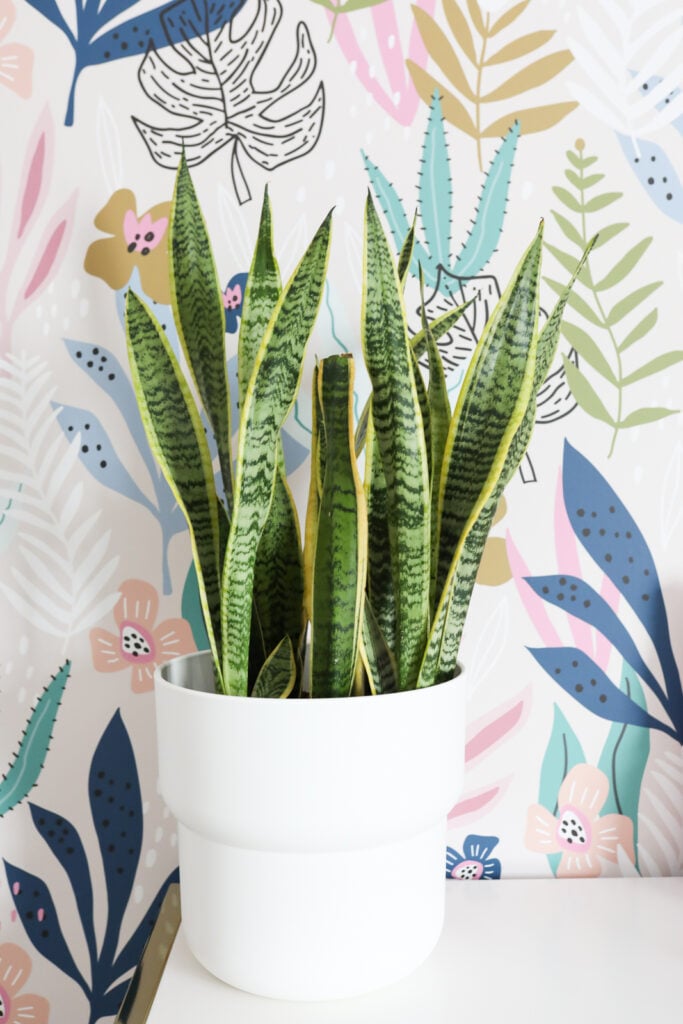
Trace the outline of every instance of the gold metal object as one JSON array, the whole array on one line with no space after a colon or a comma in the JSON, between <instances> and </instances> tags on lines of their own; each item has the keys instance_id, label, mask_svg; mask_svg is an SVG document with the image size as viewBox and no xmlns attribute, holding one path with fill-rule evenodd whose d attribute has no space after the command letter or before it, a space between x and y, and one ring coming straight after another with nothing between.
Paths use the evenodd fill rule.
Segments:
<instances>
[{"instance_id":1,"label":"gold metal object","mask_svg":"<svg viewBox=\"0 0 683 1024\"><path fill-rule=\"evenodd\" d=\"M114 1024L145 1024L152 1006L169 955L181 920L179 885L175 883L169 886L161 906L157 920L145 946L139 963L132 977Z\"/></svg>"}]
</instances>

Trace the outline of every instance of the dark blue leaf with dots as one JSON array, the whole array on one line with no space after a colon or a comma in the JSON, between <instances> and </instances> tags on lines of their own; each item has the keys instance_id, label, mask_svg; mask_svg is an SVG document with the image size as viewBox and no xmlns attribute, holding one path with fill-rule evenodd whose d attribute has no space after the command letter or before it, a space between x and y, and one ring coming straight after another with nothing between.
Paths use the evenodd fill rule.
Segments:
<instances>
[{"instance_id":1,"label":"dark blue leaf with dots","mask_svg":"<svg viewBox=\"0 0 683 1024\"><path fill-rule=\"evenodd\" d=\"M667 616L657 571L649 548L638 526L615 492L594 466L565 440L563 467L563 483L564 501L569 519L576 536L601 569L614 584L633 609L652 639L663 670L668 696L678 705L683 699L679 674L672 649Z\"/></svg>"},{"instance_id":2,"label":"dark blue leaf with dots","mask_svg":"<svg viewBox=\"0 0 683 1024\"><path fill-rule=\"evenodd\" d=\"M137 768L133 750L119 711L117 711L107 727L94 754L90 768L88 788L91 810L103 862L108 902L108 918L101 959L105 962L112 960L117 944L122 917L131 892L140 856L142 841L142 807Z\"/></svg>"},{"instance_id":3,"label":"dark blue leaf with dots","mask_svg":"<svg viewBox=\"0 0 683 1024\"><path fill-rule=\"evenodd\" d=\"M194 4L197 0L183 0L174 4L163 3L152 10L145 11L137 0L107 0L106 4L98 0L79 0L76 32L67 24L55 0L28 0L29 4L64 34L75 52L75 70L69 94L65 123L69 125L73 124L76 83L81 72L85 68L131 56L142 55L151 47L157 49L185 40L187 36L187 20L177 16L188 3ZM219 0L203 4L202 31L212 31L229 22L244 5L247 0ZM115 27L107 27L124 13L138 7L125 22L119 20Z\"/></svg>"},{"instance_id":4,"label":"dark blue leaf with dots","mask_svg":"<svg viewBox=\"0 0 683 1024\"><path fill-rule=\"evenodd\" d=\"M244 293L245 293L248 275L245 273L237 273L229 280L224 293L224 298L226 333L233 334L237 332L239 326L238 321L242 314Z\"/></svg>"},{"instance_id":5,"label":"dark blue leaf with dots","mask_svg":"<svg viewBox=\"0 0 683 1024\"><path fill-rule=\"evenodd\" d=\"M8 884L14 903L15 908L28 937L37 951L56 967L74 980L89 998L90 990L75 963L65 941L51 894L47 886L40 878L17 867L6 860L4 861Z\"/></svg>"},{"instance_id":6,"label":"dark blue leaf with dots","mask_svg":"<svg viewBox=\"0 0 683 1024\"><path fill-rule=\"evenodd\" d=\"M660 700L665 701L665 696L660 685L649 668L645 663L630 634L614 611L599 593L581 579L573 576L550 575L530 578L525 578L527 583L537 595L547 602L588 623L598 630L633 668L650 687Z\"/></svg>"},{"instance_id":7,"label":"dark blue leaf with dots","mask_svg":"<svg viewBox=\"0 0 683 1024\"><path fill-rule=\"evenodd\" d=\"M156 515L156 510L150 501L140 490L118 457L104 428L96 416L89 410L53 403L58 412L58 420L68 440L72 441L80 432L80 447L79 456L82 463L96 480L110 489L139 503Z\"/></svg>"},{"instance_id":8,"label":"dark blue leaf with dots","mask_svg":"<svg viewBox=\"0 0 683 1024\"><path fill-rule=\"evenodd\" d=\"M65 871L71 885L86 939L92 965L97 959L96 941L93 923L93 890L89 866L81 838L71 822L66 818L35 804L29 802L29 807L35 827Z\"/></svg>"},{"instance_id":9,"label":"dark blue leaf with dots","mask_svg":"<svg viewBox=\"0 0 683 1024\"><path fill-rule=\"evenodd\" d=\"M675 738L675 731L669 726L655 718L619 689L590 657L575 647L554 647L550 648L527 648L539 664L558 685L589 711L609 721L658 729Z\"/></svg>"},{"instance_id":10,"label":"dark blue leaf with dots","mask_svg":"<svg viewBox=\"0 0 683 1024\"><path fill-rule=\"evenodd\" d=\"M170 884L179 882L179 872L176 867L169 875L162 885L133 934L120 953L112 967L111 980L114 981L126 973L138 964L145 945L159 914L163 900Z\"/></svg>"}]
</instances>

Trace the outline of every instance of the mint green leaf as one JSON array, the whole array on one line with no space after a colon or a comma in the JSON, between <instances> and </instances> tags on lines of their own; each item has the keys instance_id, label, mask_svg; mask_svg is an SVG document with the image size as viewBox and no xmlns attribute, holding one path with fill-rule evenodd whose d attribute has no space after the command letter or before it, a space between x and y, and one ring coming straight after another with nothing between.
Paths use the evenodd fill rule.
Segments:
<instances>
[{"instance_id":1,"label":"mint green leaf","mask_svg":"<svg viewBox=\"0 0 683 1024\"><path fill-rule=\"evenodd\" d=\"M619 322L643 302L661 286L663 282L659 281L651 284L645 285L637 289L622 300L615 304L607 315L606 321L609 326L613 326Z\"/></svg>"},{"instance_id":2,"label":"mint green leaf","mask_svg":"<svg viewBox=\"0 0 683 1024\"><path fill-rule=\"evenodd\" d=\"M563 355L563 364L570 388L579 405L591 416L612 426L616 425L608 412L592 386L581 372L567 357Z\"/></svg>"},{"instance_id":3,"label":"mint green leaf","mask_svg":"<svg viewBox=\"0 0 683 1024\"><path fill-rule=\"evenodd\" d=\"M562 332L572 346L583 360L613 385L617 385L617 380L613 371L599 347L587 332L572 323L564 322L562 326Z\"/></svg>"},{"instance_id":4,"label":"mint green leaf","mask_svg":"<svg viewBox=\"0 0 683 1024\"><path fill-rule=\"evenodd\" d=\"M631 331L624 340L619 347L619 351L622 352L641 339L652 330L656 323L658 318L658 310L655 308L642 319Z\"/></svg>"},{"instance_id":5,"label":"mint green leaf","mask_svg":"<svg viewBox=\"0 0 683 1024\"><path fill-rule=\"evenodd\" d=\"M619 422L618 426L621 428L628 428L648 424L678 413L681 410L658 407L653 407L651 408L642 408L635 411Z\"/></svg>"},{"instance_id":6,"label":"mint green leaf","mask_svg":"<svg viewBox=\"0 0 683 1024\"><path fill-rule=\"evenodd\" d=\"M619 260L608 274L594 285L595 289L599 291L608 289L619 283L632 271L652 242L651 235L635 245Z\"/></svg>"},{"instance_id":7,"label":"mint green leaf","mask_svg":"<svg viewBox=\"0 0 683 1024\"><path fill-rule=\"evenodd\" d=\"M618 200L623 194L619 192L612 192L599 195L588 201L583 207L583 212L588 213L596 212L604 208Z\"/></svg>"}]
</instances>

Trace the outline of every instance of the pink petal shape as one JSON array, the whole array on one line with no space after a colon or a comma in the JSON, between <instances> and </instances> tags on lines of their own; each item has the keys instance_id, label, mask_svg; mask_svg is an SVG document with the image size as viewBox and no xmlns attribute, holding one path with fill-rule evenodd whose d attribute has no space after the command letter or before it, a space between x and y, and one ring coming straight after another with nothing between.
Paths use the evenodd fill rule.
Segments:
<instances>
[{"instance_id":1,"label":"pink petal shape","mask_svg":"<svg viewBox=\"0 0 683 1024\"><path fill-rule=\"evenodd\" d=\"M506 543L508 559L518 594L541 640L549 647L562 646L562 641L560 636L553 626L547 613L545 604L525 582L524 577L532 575L515 544L509 530L506 534Z\"/></svg>"},{"instance_id":2,"label":"pink petal shape","mask_svg":"<svg viewBox=\"0 0 683 1024\"><path fill-rule=\"evenodd\" d=\"M528 686L523 693L512 700L500 705L491 712L475 721L468 729L465 753L465 761L469 767L475 760L497 748L509 734L519 728L528 715L528 700L531 690Z\"/></svg>"},{"instance_id":3,"label":"pink petal shape","mask_svg":"<svg viewBox=\"0 0 683 1024\"><path fill-rule=\"evenodd\" d=\"M563 781L558 794L558 805L560 809L568 805L579 810L591 821L597 819L609 793L609 782L605 774L596 767L586 764L580 764L571 769Z\"/></svg>"},{"instance_id":4,"label":"pink petal shape","mask_svg":"<svg viewBox=\"0 0 683 1024\"><path fill-rule=\"evenodd\" d=\"M46 172L49 148L47 127L42 127L39 132L29 159L28 169L24 177L24 185L22 197L19 206L19 221L16 233L17 237L21 237L38 206L41 195L44 178L49 176Z\"/></svg>"},{"instance_id":5,"label":"pink petal shape","mask_svg":"<svg viewBox=\"0 0 683 1024\"><path fill-rule=\"evenodd\" d=\"M578 854L574 853L564 853L558 866L557 875L558 878L573 878L580 877L587 878L600 876L602 870L599 858L591 850L586 852Z\"/></svg>"},{"instance_id":6,"label":"pink petal shape","mask_svg":"<svg viewBox=\"0 0 683 1024\"><path fill-rule=\"evenodd\" d=\"M121 596L114 609L114 620L119 628L123 622L141 625L145 629L151 632L157 617L159 600L157 591L153 586L145 581L134 579L130 579L121 584L120 589Z\"/></svg>"},{"instance_id":7,"label":"pink petal shape","mask_svg":"<svg viewBox=\"0 0 683 1024\"><path fill-rule=\"evenodd\" d=\"M0 48L0 83L9 88L23 99L30 98L32 91L32 77L34 57L33 51L25 45L18 43L11 43Z\"/></svg>"},{"instance_id":8,"label":"pink petal shape","mask_svg":"<svg viewBox=\"0 0 683 1024\"><path fill-rule=\"evenodd\" d=\"M10 0L0 0L0 40L9 34L14 23L16 14L14 3Z\"/></svg>"},{"instance_id":9,"label":"pink petal shape","mask_svg":"<svg viewBox=\"0 0 683 1024\"><path fill-rule=\"evenodd\" d=\"M450 827L456 824L460 827L470 821L480 817L484 810L489 811L498 803L504 794L509 784L509 778L479 790L466 793L460 801L452 808L447 817Z\"/></svg>"},{"instance_id":10,"label":"pink petal shape","mask_svg":"<svg viewBox=\"0 0 683 1024\"><path fill-rule=\"evenodd\" d=\"M527 820L525 836L525 846L532 851L545 854L550 854L559 852L561 848L557 836L557 820L546 808L539 804L534 804L527 810Z\"/></svg>"},{"instance_id":11,"label":"pink petal shape","mask_svg":"<svg viewBox=\"0 0 683 1024\"><path fill-rule=\"evenodd\" d=\"M49 1024L50 1003L44 997L30 993L19 995L12 1003L11 1009L12 1015L8 1020L7 1024Z\"/></svg>"},{"instance_id":12,"label":"pink petal shape","mask_svg":"<svg viewBox=\"0 0 683 1024\"><path fill-rule=\"evenodd\" d=\"M14 321L48 284L59 267L67 246L73 224L77 195L75 191L67 202L59 209L46 228L36 249L31 269L27 278L27 282L19 291L16 302L12 311L11 320Z\"/></svg>"},{"instance_id":13,"label":"pink petal shape","mask_svg":"<svg viewBox=\"0 0 683 1024\"><path fill-rule=\"evenodd\" d=\"M189 622L181 618L165 619L152 633L156 649L156 663L159 664L185 654L196 652L196 646Z\"/></svg>"},{"instance_id":14,"label":"pink petal shape","mask_svg":"<svg viewBox=\"0 0 683 1024\"><path fill-rule=\"evenodd\" d=\"M576 538L567 514L564 499L561 473L558 473L558 479L556 488L554 524L555 528L555 543L558 572L562 575L571 575L581 578L582 574ZM585 622L568 613L568 622L576 646L591 658L593 655L593 632L590 626Z\"/></svg>"},{"instance_id":15,"label":"pink petal shape","mask_svg":"<svg viewBox=\"0 0 683 1024\"><path fill-rule=\"evenodd\" d=\"M5 943L0 946L0 979L11 1000L26 983L31 973L32 965L30 956L20 947L14 943Z\"/></svg>"},{"instance_id":16,"label":"pink petal shape","mask_svg":"<svg viewBox=\"0 0 683 1024\"><path fill-rule=\"evenodd\" d=\"M633 821L625 815L615 814L609 814L600 818L595 826L591 851L595 851L599 856L616 864L618 846L622 847L633 864L635 860L633 834Z\"/></svg>"},{"instance_id":17,"label":"pink petal shape","mask_svg":"<svg viewBox=\"0 0 683 1024\"><path fill-rule=\"evenodd\" d=\"M154 671L155 667L153 663L134 665L131 674L131 688L134 693L146 693L152 691L154 687Z\"/></svg>"},{"instance_id":18,"label":"pink petal shape","mask_svg":"<svg viewBox=\"0 0 683 1024\"><path fill-rule=\"evenodd\" d=\"M128 663L121 657L119 637L101 628L96 628L90 631L90 638L93 666L97 672L116 672L128 667Z\"/></svg>"}]
</instances>

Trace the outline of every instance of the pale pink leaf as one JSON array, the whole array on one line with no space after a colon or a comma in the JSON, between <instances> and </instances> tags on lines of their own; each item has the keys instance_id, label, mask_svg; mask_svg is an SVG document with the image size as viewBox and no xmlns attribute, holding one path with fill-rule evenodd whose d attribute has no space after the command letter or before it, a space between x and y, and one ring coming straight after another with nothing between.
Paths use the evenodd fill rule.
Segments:
<instances>
[{"instance_id":1,"label":"pale pink leaf","mask_svg":"<svg viewBox=\"0 0 683 1024\"><path fill-rule=\"evenodd\" d=\"M469 768L478 759L494 750L517 729L521 726L528 716L531 687L527 688L512 699L499 705L492 711L473 722L468 729L465 751L465 760Z\"/></svg>"},{"instance_id":2,"label":"pale pink leaf","mask_svg":"<svg viewBox=\"0 0 683 1024\"><path fill-rule=\"evenodd\" d=\"M561 474L558 474L558 480L556 489L554 522L555 528L555 545L558 571L560 575L569 575L581 578L581 569L576 538L565 509ZM585 622L568 613L569 624L576 646L591 658L593 655L593 640L591 627Z\"/></svg>"},{"instance_id":3,"label":"pale pink leaf","mask_svg":"<svg viewBox=\"0 0 683 1024\"><path fill-rule=\"evenodd\" d=\"M0 83L14 92L23 99L30 98L32 91L32 79L34 55L32 50L28 46L18 43L11 43L0 47Z\"/></svg>"},{"instance_id":4,"label":"pale pink leaf","mask_svg":"<svg viewBox=\"0 0 683 1024\"><path fill-rule=\"evenodd\" d=\"M508 531L506 535L506 544L508 559L519 596L541 640L549 647L562 646L562 640L552 624L546 610L545 604L526 583L524 577L532 575L528 568Z\"/></svg>"},{"instance_id":5,"label":"pale pink leaf","mask_svg":"<svg viewBox=\"0 0 683 1024\"><path fill-rule=\"evenodd\" d=\"M510 777L480 790L466 793L463 797L452 809L448 815L449 827L465 825L481 816L484 812L488 812L496 806L502 798L510 782Z\"/></svg>"},{"instance_id":6,"label":"pale pink leaf","mask_svg":"<svg viewBox=\"0 0 683 1024\"><path fill-rule=\"evenodd\" d=\"M52 168L53 143L54 135L52 122L47 108L45 107L34 128L29 142L21 180L23 184L23 191L16 210L14 237L21 239L33 218L37 216L48 191Z\"/></svg>"},{"instance_id":7,"label":"pale pink leaf","mask_svg":"<svg viewBox=\"0 0 683 1024\"><path fill-rule=\"evenodd\" d=\"M72 227L77 193L75 191L68 201L64 204L53 218L44 232L36 251L36 257L25 284L20 290L12 315L13 321L49 283L57 269L64 254Z\"/></svg>"}]
</instances>

